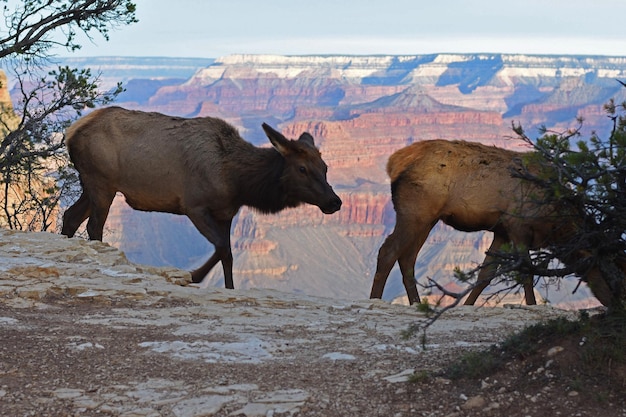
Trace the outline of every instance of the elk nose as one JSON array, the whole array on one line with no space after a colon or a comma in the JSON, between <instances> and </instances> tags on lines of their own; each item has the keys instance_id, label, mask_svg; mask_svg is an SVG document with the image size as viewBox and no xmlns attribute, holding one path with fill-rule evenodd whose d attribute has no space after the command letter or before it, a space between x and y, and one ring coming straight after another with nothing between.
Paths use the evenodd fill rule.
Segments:
<instances>
[{"instance_id":1,"label":"elk nose","mask_svg":"<svg viewBox=\"0 0 626 417\"><path fill-rule=\"evenodd\" d=\"M329 214L333 213L337 211L341 208L342 204L342 200L337 196L334 196L329 202L325 208L325 210L323 210L325 214Z\"/></svg>"}]
</instances>

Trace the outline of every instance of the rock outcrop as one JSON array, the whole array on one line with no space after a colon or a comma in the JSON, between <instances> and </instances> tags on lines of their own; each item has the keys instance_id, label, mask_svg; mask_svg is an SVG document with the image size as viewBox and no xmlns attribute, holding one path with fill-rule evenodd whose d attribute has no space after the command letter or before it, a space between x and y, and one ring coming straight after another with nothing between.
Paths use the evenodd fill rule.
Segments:
<instances>
[{"instance_id":1,"label":"rock outcrop","mask_svg":"<svg viewBox=\"0 0 626 417\"><path fill-rule=\"evenodd\" d=\"M489 346L502 340L515 329L550 318L574 316L570 313L546 306L502 308L458 307L439 319L429 330L426 346L420 337L402 337L410 325L424 324L428 318L415 309L378 300L323 298L265 289L231 290L185 286L190 274L173 268L156 268L130 263L124 254L107 244L45 233L12 232L0 229L0 353L0 414L5 415L227 416L314 415L406 415L408 411L443 410L449 415L466 402L456 394L439 403L403 384L414 373L438 369L466 349ZM501 400L502 407L518 407L523 398Z\"/></svg>"}]
</instances>

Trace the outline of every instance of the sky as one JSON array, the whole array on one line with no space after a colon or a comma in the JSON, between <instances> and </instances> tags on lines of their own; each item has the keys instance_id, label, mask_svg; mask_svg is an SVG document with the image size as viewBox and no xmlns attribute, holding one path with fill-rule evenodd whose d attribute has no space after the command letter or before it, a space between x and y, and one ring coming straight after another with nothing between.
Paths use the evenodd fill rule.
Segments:
<instances>
[{"instance_id":1,"label":"sky","mask_svg":"<svg viewBox=\"0 0 626 417\"><path fill-rule=\"evenodd\" d=\"M94 37L94 43L84 39L82 50L71 56L147 56L215 58L238 53L296 55L335 54L366 55L408 55L438 53L505 53L611 55L626 56L626 31L623 26L626 15L626 1L622 0L425 0L136 0L138 23L112 30L108 43L98 35ZM64 51L58 51L60 56L69 55Z\"/></svg>"}]
</instances>

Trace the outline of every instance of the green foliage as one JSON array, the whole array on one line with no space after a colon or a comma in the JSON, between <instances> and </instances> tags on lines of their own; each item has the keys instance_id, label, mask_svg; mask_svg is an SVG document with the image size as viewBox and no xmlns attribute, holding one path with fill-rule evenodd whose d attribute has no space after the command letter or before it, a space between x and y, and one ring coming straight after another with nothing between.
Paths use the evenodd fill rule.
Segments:
<instances>
[{"instance_id":1,"label":"green foliage","mask_svg":"<svg viewBox=\"0 0 626 417\"><path fill-rule=\"evenodd\" d=\"M3 186L0 192L0 225L13 229L28 230L47 230L56 223L56 210L62 198L69 195L76 180L73 171L68 169L68 159L64 149L63 133L70 123L86 109L97 105L110 103L123 89L120 85L110 91L102 92L89 69L79 70L66 67L60 67L39 78L30 89L23 88L21 98L13 108L8 104L2 104L2 115L16 114L16 117L0 118L3 130L7 132L0 143L0 176ZM21 75L32 76L31 72L25 71Z\"/></svg>"},{"instance_id":2,"label":"green foliage","mask_svg":"<svg viewBox=\"0 0 626 417\"><path fill-rule=\"evenodd\" d=\"M429 302L428 299L424 298L425 299L422 299L420 303L416 305L416 307L418 311L423 313L428 314L432 313L434 311Z\"/></svg>"},{"instance_id":3,"label":"green foliage","mask_svg":"<svg viewBox=\"0 0 626 417\"><path fill-rule=\"evenodd\" d=\"M502 357L494 354L490 351L471 351L463 355L451 364L444 370L443 374L447 377L454 380L465 378L470 379L480 379L492 374L502 367L505 363Z\"/></svg>"},{"instance_id":4,"label":"green foliage","mask_svg":"<svg viewBox=\"0 0 626 417\"><path fill-rule=\"evenodd\" d=\"M428 372L423 370L421 371L416 372L409 377L408 382L413 383L424 383L428 382L431 378L431 374Z\"/></svg>"},{"instance_id":5,"label":"green foliage","mask_svg":"<svg viewBox=\"0 0 626 417\"><path fill-rule=\"evenodd\" d=\"M538 349L545 347L545 345L569 335L580 331L587 322L586 320L576 321L571 321L561 317L556 319L531 325L526 328L521 332L514 334L505 340L497 350L503 354L513 357L523 359L537 353Z\"/></svg>"},{"instance_id":6,"label":"green foliage","mask_svg":"<svg viewBox=\"0 0 626 417\"><path fill-rule=\"evenodd\" d=\"M612 100L604 106L614 128L608 138L602 138L594 132L587 140L581 140L580 129L584 121L578 118L578 128L561 133L551 132L544 128L541 136L534 141L528 137L521 126L513 126L515 133L535 149L523 158L520 167L511 173L522 179L528 191L521 204L536 207L534 215L544 219L555 228L552 235L559 235L545 247L528 255L523 251L517 252L512 248L505 248L494 256L498 258L500 265L499 274L506 279L516 279L514 272L557 279L575 274L587 281L589 270L600 271L589 284L595 295L603 294L602 301L614 310L623 310L626 294L626 102L618 105Z\"/></svg>"},{"instance_id":7,"label":"green foliage","mask_svg":"<svg viewBox=\"0 0 626 417\"><path fill-rule=\"evenodd\" d=\"M583 343L583 348L581 358L582 363L590 370L603 370L610 369L611 365L619 365L626 366L626 313L623 311L608 315L597 321L587 321L581 336L581 343Z\"/></svg>"},{"instance_id":8,"label":"green foliage","mask_svg":"<svg viewBox=\"0 0 626 417\"><path fill-rule=\"evenodd\" d=\"M590 318L584 314L577 320L572 321L564 318L559 318L532 325L506 339L502 344L485 350L468 352L443 370L442 375L452 379L475 379L487 377L500 370L512 360L526 360L536 355L541 355L550 348L560 343L577 346L578 363L577 368L584 374L603 375L610 376L611 368L626 368L626 314L622 312L608 315L602 315Z\"/></svg>"},{"instance_id":9,"label":"green foliage","mask_svg":"<svg viewBox=\"0 0 626 417\"><path fill-rule=\"evenodd\" d=\"M455 279L461 282L466 283L470 281L473 277L472 273L461 270L459 267L455 267L453 272L454 274Z\"/></svg>"}]
</instances>

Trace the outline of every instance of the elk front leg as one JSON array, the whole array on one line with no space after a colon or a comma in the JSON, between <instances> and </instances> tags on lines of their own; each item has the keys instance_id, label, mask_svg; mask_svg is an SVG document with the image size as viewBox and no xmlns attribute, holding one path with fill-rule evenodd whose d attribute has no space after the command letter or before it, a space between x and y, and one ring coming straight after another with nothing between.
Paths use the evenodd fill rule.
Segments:
<instances>
[{"instance_id":1,"label":"elk front leg","mask_svg":"<svg viewBox=\"0 0 626 417\"><path fill-rule=\"evenodd\" d=\"M526 305L537 305L536 300L534 292L534 280L532 275L528 275L523 278L522 282L525 295L525 299Z\"/></svg>"},{"instance_id":2,"label":"elk front leg","mask_svg":"<svg viewBox=\"0 0 626 417\"><path fill-rule=\"evenodd\" d=\"M497 264L497 260L492 254L500 248L505 243L509 241L507 237L496 234L483 262L481 269L477 278L477 282L464 303L466 305L474 305L480 295L491 282L495 276ZM523 276L522 283L525 294L525 301L527 305L535 305L536 301L534 293L534 284L532 275Z\"/></svg>"},{"instance_id":3,"label":"elk front leg","mask_svg":"<svg viewBox=\"0 0 626 417\"><path fill-rule=\"evenodd\" d=\"M233 274L232 276L233 259L230 244L230 231L232 219L224 220L216 220L208 211L201 210L192 212L188 216L197 229L215 246L215 253L199 268L191 272L192 278L192 282L197 283L201 282L204 278L218 262L222 263L224 275L224 281L226 289L234 289Z\"/></svg>"},{"instance_id":4,"label":"elk front leg","mask_svg":"<svg viewBox=\"0 0 626 417\"><path fill-rule=\"evenodd\" d=\"M195 283L200 283L204 278L217 263L220 259L220 257L216 250L215 252L203 265L191 272L192 282Z\"/></svg>"},{"instance_id":5,"label":"elk front leg","mask_svg":"<svg viewBox=\"0 0 626 417\"><path fill-rule=\"evenodd\" d=\"M464 303L466 305L474 305L478 298L484 290L491 282L495 274L497 265L495 257L490 255L499 249L508 239L495 234L492 243L486 253L486 256L481 266L475 285Z\"/></svg>"},{"instance_id":6,"label":"elk front leg","mask_svg":"<svg viewBox=\"0 0 626 417\"><path fill-rule=\"evenodd\" d=\"M234 289L234 285L232 272L233 260L232 253L229 246L227 247L216 247L213 255L202 266L191 272L192 282L197 283L202 282L204 278L218 262L222 262L224 276L225 288L230 289Z\"/></svg>"}]
</instances>

